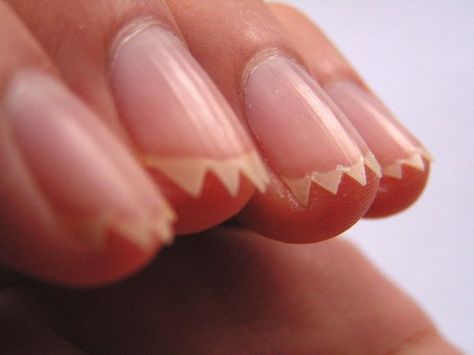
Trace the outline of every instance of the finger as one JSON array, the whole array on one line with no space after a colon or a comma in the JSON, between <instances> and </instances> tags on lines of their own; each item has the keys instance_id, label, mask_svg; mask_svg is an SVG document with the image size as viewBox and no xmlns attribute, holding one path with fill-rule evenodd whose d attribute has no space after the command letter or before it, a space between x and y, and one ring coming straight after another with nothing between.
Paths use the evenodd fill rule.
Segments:
<instances>
[{"instance_id":1,"label":"finger","mask_svg":"<svg viewBox=\"0 0 474 355\"><path fill-rule=\"evenodd\" d=\"M400 212L412 204L422 192L426 184L430 168L430 155L417 139L405 128L401 125L368 88L351 66L342 56L316 25L295 9L285 5L271 4L272 10L290 35L292 42L313 75L321 84L359 132L377 158L382 167L383 177L380 182L379 190L374 202L366 215L368 217L380 217Z\"/></svg>"},{"instance_id":2,"label":"finger","mask_svg":"<svg viewBox=\"0 0 474 355\"><path fill-rule=\"evenodd\" d=\"M116 133L129 138L129 143L162 189L178 215L176 229L178 233L187 233L208 228L221 222L239 211L258 187L263 192L268 178L253 144L235 115L213 83L187 50L164 1L104 1L48 0L48 6L26 0L10 2L55 61L70 85L103 116Z\"/></svg>"},{"instance_id":3,"label":"finger","mask_svg":"<svg viewBox=\"0 0 474 355\"><path fill-rule=\"evenodd\" d=\"M209 73L233 107L245 121L269 167L271 182L266 194L256 194L239 216L240 222L266 235L293 242L307 242L324 239L340 233L357 221L366 211L370 205L377 189L377 179L371 153L366 150L361 141L346 124L338 119L339 113L332 110L323 91L298 62L290 42L269 10L262 2L254 0L241 1L231 0L220 1L217 7L213 1L169 0L168 2L178 24L193 54Z\"/></svg>"},{"instance_id":4,"label":"finger","mask_svg":"<svg viewBox=\"0 0 474 355\"><path fill-rule=\"evenodd\" d=\"M0 3L0 263L17 270L50 280L77 284L106 282L123 276L143 266L171 236L172 213L164 199L124 146L99 121L95 114L66 88L49 60L24 27L4 3Z\"/></svg>"},{"instance_id":5,"label":"finger","mask_svg":"<svg viewBox=\"0 0 474 355\"><path fill-rule=\"evenodd\" d=\"M96 353L149 353L159 349L162 353L179 354L183 353L308 354L384 354L399 353L456 354L455 350L440 337L432 324L414 303L381 275L350 245L338 240L310 245L290 245L269 240L244 231L220 229L204 235L179 241L176 245L166 251L145 273L114 287L78 293L61 290L48 290L48 303L57 311L63 312L71 327L64 331L67 337Z\"/></svg>"}]
</instances>

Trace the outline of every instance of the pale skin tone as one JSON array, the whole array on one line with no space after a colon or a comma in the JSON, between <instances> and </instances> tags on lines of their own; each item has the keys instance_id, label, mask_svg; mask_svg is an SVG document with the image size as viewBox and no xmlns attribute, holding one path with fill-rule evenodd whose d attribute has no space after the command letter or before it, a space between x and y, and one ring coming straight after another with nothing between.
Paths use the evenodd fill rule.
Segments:
<instances>
[{"instance_id":1,"label":"pale skin tone","mask_svg":"<svg viewBox=\"0 0 474 355\"><path fill-rule=\"evenodd\" d=\"M293 9L280 5L266 5L258 1L227 0L220 2L185 0L120 2L48 1L38 7L26 1L0 1L0 97L7 95L11 77L25 68L41 69L65 85L96 113L103 126L97 130L124 154L115 165L144 180L137 190L150 183L160 219L167 209L162 201L169 199L170 208L178 211L178 231L207 230L201 233L180 237L172 246L161 249L163 242L148 243L145 250L117 240L114 234L107 250L74 249L74 243L46 235L48 243L36 244L34 222L21 224L12 215L25 213L24 205L12 203L9 194L0 203L0 266L0 305L0 346L9 353L84 353L243 354L458 354L457 350L438 333L435 326L413 301L382 275L353 247L340 238L321 241L341 232L365 214L377 192L378 176L368 171L364 185L343 177L340 195L330 195L313 188L306 209L290 209L285 198L270 214L266 212L283 184L273 175L269 194L254 198L232 226L208 228L232 216L245 205L255 191L249 178L232 198L211 178L205 181L205 194L194 200L140 163L127 163L138 147L119 118L104 65L110 55L108 47L122 26L136 18L152 18L180 37L217 86L240 120L243 116L240 87L247 63L257 53L273 47L286 53L303 65L323 86L338 78L350 79L368 91L363 82L314 25ZM430 165L425 159L425 170L406 170L405 180L380 180L386 191L398 191L399 199L378 195L370 216L388 215L407 207L422 191ZM5 172L10 167L9 142L4 138L0 166ZM306 228L308 220L321 217L321 227ZM185 219L204 210L209 213L189 222ZM341 213L340 220L328 221L335 210ZM319 196L329 207L312 204ZM0 183L9 186L6 173L0 177ZM60 214L67 204L63 202L54 211ZM270 238L262 237L250 229L256 229ZM0 106L0 114L8 115L8 110ZM213 208L217 196L223 201Z\"/></svg>"}]
</instances>

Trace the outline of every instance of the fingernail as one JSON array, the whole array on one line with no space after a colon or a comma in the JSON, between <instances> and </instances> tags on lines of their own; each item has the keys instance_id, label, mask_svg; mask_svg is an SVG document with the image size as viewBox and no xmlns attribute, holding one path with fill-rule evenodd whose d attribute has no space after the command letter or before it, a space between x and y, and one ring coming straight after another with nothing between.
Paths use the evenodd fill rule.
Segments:
<instances>
[{"instance_id":1,"label":"fingernail","mask_svg":"<svg viewBox=\"0 0 474 355\"><path fill-rule=\"evenodd\" d=\"M244 88L246 115L250 128L260 148L271 166L301 204L306 206L309 198L310 184L315 183L336 195L343 175L347 174L362 185L366 185L365 159L357 143L344 127L342 122L337 117L338 113L332 110L323 91L316 82L300 65L288 58L277 54L270 54L257 59L251 66Z\"/></svg>"},{"instance_id":2,"label":"fingernail","mask_svg":"<svg viewBox=\"0 0 474 355\"><path fill-rule=\"evenodd\" d=\"M361 135L377 158L382 167L383 175L402 179L402 166L407 165L412 167L421 171L425 169L425 160L431 160L431 156L418 140L404 127L395 118L378 100L354 83L350 81L339 81L328 84L325 88L328 93L338 106L345 114Z\"/></svg>"},{"instance_id":3,"label":"fingernail","mask_svg":"<svg viewBox=\"0 0 474 355\"><path fill-rule=\"evenodd\" d=\"M53 78L39 72L27 71L15 76L7 89L3 102L3 107L15 142L32 175L45 197L57 214L59 222L67 233L73 232L95 248L106 247L107 234L112 231L145 250L154 245L171 241L171 224L175 216L159 192L128 151L108 129L102 125L94 114L60 83Z\"/></svg>"},{"instance_id":4,"label":"fingernail","mask_svg":"<svg viewBox=\"0 0 474 355\"><path fill-rule=\"evenodd\" d=\"M113 87L122 119L135 144L143 155L145 163L161 172L192 196L198 197L201 193L205 176L209 171L218 178L234 197L240 189L240 173L247 177L260 191L264 191L268 180L265 169L250 139L236 116L218 89L176 35L158 25L151 23L129 25L116 41L111 69Z\"/></svg>"}]
</instances>

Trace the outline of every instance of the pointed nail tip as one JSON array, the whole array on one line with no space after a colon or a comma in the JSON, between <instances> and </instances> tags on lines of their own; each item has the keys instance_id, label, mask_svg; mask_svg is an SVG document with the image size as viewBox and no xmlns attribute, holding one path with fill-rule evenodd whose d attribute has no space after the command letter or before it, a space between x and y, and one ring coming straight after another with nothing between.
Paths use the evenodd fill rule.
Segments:
<instances>
[{"instance_id":1,"label":"pointed nail tip","mask_svg":"<svg viewBox=\"0 0 474 355\"><path fill-rule=\"evenodd\" d=\"M382 169L383 175L384 176L390 177L398 179L403 179L403 166L409 166L413 168L422 172L426 170L426 164L424 158L429 161L431 161L431 159L426 158L425 153L420 150L424 148L418 147L420 148L416 148L416 152L407 158L403 158L399 159L393 164L386 166Z\"/></svg>"},{"instance_id":2,"label":"pointed nail tip","mask_svg":"<svg viewBox=\"0 0 474 355\"><path fill-rule=\"evenodd\" d=\"M424 171L425 169L425 164L422 157L420 153L417 153L408 159L407 160L406 164L411 166L421 171Z\"/></svg>"},{"instance_id":3,"label":"pointed nail tip","mask_svg":"<svg viewBox=\"0 0 474 355\"><path fill-rule=\"evenodd\" d=\"M314 176L310 180L326 190L330 192L334 195L337 195L342 177L343 171L336 171L332 172L322 173Z\"/></svg>"},{"instance_id":4,"label":"pointed nail tip","mask_svg":"<svg viewBox=\"0 0 474 355\"><path fill-rule=\"evenodd\" d=\"M207 171L204 168L200 169L190 162L190 159L181 159L159 158L155 156L147 154L143 154L141 158L142 161L145 166L151 169L159 172L172 181L187 193L193 197L198 198L201 191L205 175Z\"/></svg>"},{"instance_id":5,"label":"pointed nail tip","mask_svg":"<svg viewBox=\"0 0 474 355\"><path fill-rule=\"evenodd\" d=\"M428 161L433 161L434 159L433 155L423 146L421 145L415 148L416 150L421 156L422 157Z\"/></svg>"},{"instance_id":6,"label":"pointed nail tip","mask_svg":"<svg viewBox=\"0 0 474 355\"><path fill-rule=\"evenodd\" d=\"M280 176L282 181L288 188L292 195L295 199L301 206L306 207L309 201L309 192L311 185L311 180L308 176L301 178L293 178L284 176Z\"/></svg>"},{"instance_id":7,"label":"pointed nail tip","mask_svg":"<svg viewBox=\"0 0 474 355\"><path fill-rule=\"evenodd\" d=\"M322 173L318 172L314 172L301 178L281 177L282 180L288 188L297 201L304 207L308 206L311 186L314 183L335 196L338 194L340 185L344 174L356 181L360 186L367 186L367 176L365 166L365 159L361 159L361 161L349 167L339 166L334 170Z\"/></svg>"},{"instance_id":8,"label":"pointed nail tip","mask_svg":"<svg viewBox=\"0 0 474 355\"><path fill-rule=\"evenodd\" d=\"M249 160L250 162L247 169L242 169L241 173L243 173L254 185L260 193L265 193L270 182L270 178L267 172L267 170L260 157L257 152L252 152L254 153L250 153Z\"/></svg>"},{"instance_id":9,"label":"pointed nail tip","mask_svg":"<svg viewBox=\"0 0 474 355\"><path fill-rule=\"evenodd\" d=\"M383 168L383 176L386 177L390 177L398 179L402 179L403 175L402 172L402 168L400 165L397 164L393 165L387 166Z\"/></svg>"},{"instance_id":10,"label":"pointed nail tip","mask_svg":"<svg viewBox=\"0 0 474 355\"><path fill-rule=\"evenodd\" d=\"M145 252L147 252L156 245L156 242L166 245L170 245L174 241L173 225L177 218L175 213L166 202L152 211L135 218L131 219L110 216L102 219L102 220L95 229L94 233L95 237L90 240L94 249L103 250L106 246L106 236L110 231L127 240Z\"/></svg>"},{"instance_id":11,"label":"pointed nail tip","mask_svg":"<svg viewBox=\"0 0 474 355\"><path fill-rule=\"evenodd\" d=\"M348 80L335 80L325 85L326 89L339 107L361 133L361 135L366 141L369 146L373 145L375 146L380 145L385 135L396 145L407 150L407 154L413 154L406 158L400 159L382 168L382 175L402 179L402 175L401 168L394 165L407 165L419 170L424 171L426 164L421 160L432 161L433 157L416 139L411 138L409 133L402 127L398 124L396 119L388 111L379 100L355 82ZM377 130L379 135L373 134ZM370 126L370 130L366 129Z\"/></svg>"},{"instance_id":12,"label":"pointed nail tip","mask_svg":"<svg viewBox=\"0 0 474 355\"><path fill-rule=\"evenodd\" d=\"M352 166L348 168L344 168L344 173L352 178L362 186L365 186L367 183L367 179L365 167L365 159L362 157L359 163L355 164Z\"/></svg>"},{"instance_id":13,"label":"pointed nail tip","mask_svg":"<svg viewBox=\"0 0 474 355\"><path fill-rule=\"evenodd\" d=\"M171 224L168 224L157 227L157 235L158 241L162 243L164 245L169 246L173 244L175 237L174 239L174 234L173 229Z\"/></svg>"},{"instance_id":14,"label":"pointed nail tip","mask_svg":"<svg viewBox=\"0 0 474 355\"><path fill-rule=\"evenodd\" d=\"M159 230L161 237L161 241L166 245L171 245L174 241L174 230L173 226L178 219L177 215L170 205L164 199L164 207L163 220L161 223L157 221L157 229Z\"/></svg>"},{"instance_id":15,"label":"pointed nail tip","mask_svg":"<svg viewBox=\"0 0 474 355\"><path fill-rule=\"evenodd\" d=\"M229 194L234 198L238 195L240 186L240 173L239 169L222 169L214 164L210 164L205 172L205 176L212 175L217 178L220 182L226 189ZM201 186L200 193L201 195L202 193L203 186Z\"/></svg>"},{"instance_id":16,"label":"pointed nail tip","mask_svg":"<svg viewBox=\"0 0 474 355\"><path fill-rule=\"evenodd\" d=\"M169 245L173 243L174 239L172 224L165 220L159 220L155 221L150 221L146 224L140 226L134 223L130 225L118 227L116 230L122 237L128 240L145 252L147 252L156 245L156 241L161 245Z\"/></svg>"},{"instance_id":17,"label":"pointed nail tip","mask_svg":"<svg viewBox=\"0 0 474 355\"><path fill-rule=\"evenodd\" d=\"M177 221L178 217L176 213L169 203L165 200L163 200L164 218L166 220L171 224L175 223Z\"/></svg>"},{"instance_id":18,"label":"pointed nail tip","mask_svg":"<svg viewBox=\"0 0 474 355\"><path fill-rule=\"evenodd\" d=\"M382 172L382 168L375 156L374 154L370 153L364 157L365 164L379 179L383 176Z\"/></svg>"},{"instance_id":19,"label":"pointed nail tip","mask_svg":"<svg viewBox=\"0 0 474 355\"><path fill-rule=\"evenodd\" d=\"M237 197L241 186L241 176L245 176L260 192L264 193L270 181L269 177L263 164L256 151L245 154L243 154L236 158L226 159L192 158L157 158L153 156L145 155L142 159L145 165L162 173L186 192L194 198L199 198L202 194L204 184L206 175L210 173L220 181L232 197Z\"/></svg>"}]
</instances>

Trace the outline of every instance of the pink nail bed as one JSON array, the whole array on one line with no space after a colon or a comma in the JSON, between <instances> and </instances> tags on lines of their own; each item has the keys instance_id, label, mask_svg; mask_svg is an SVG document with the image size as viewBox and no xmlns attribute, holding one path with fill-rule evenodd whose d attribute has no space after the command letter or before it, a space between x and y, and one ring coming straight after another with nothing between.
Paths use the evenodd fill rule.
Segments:
<instances>
[{"instance_id":1,"label":"pink nail bed","mask_svg":"<svg viewBox=\"0 0 474 355\"><path fill-rule=\"evenodd\" d=\"M362 89L356 84L350 81L340 81L330 83L325 87L328 93L353 124L374 153L382 167L383 174L398 178L402 178L402 164L409 165L420 170L425 169L423 158L430 160L430 155L417 139L404 127L400 124L390 112L374 97Z\"/></svg>"},{"instance_id":2,"label":"pink nail bed","mask_svg":"<svg viewBox=\"0 0 474 355\"><path fill-rule=\"evenodd\" d=\"M355 139L344 127L346 123L340 119L341 111L333 111L327 97L315 80L296 62L279 54L270 53L255 61L249 71L244 87L246 117L250 128L260 148L268 160L270 165L288 186L300 203L304 205L308 202L309 184L315 183L336 194L343 173L352 177L362 185L366 184L365 157Z\"/></svg>"},{"instance_id":3,"label":"pink nail bed","mask_svg":"<svg viewBox=\"0 0 474 355\"><path fill-rule=\"evenodd\" d=\"M7 90L3 103L14 140L34 179L65 225L69 223L80 229L75 231L92 244L99 245L103 243L105 229L114 229L136 244L145 248L152 242L151 238L158 236L161 242L168 240L171 236L171 222L174 215L152 182L125 147L99 120L93 113L62 84L48 75L33 71L28 71L15 76Z\"/></svg>"},{"instance_id":4,"label":"pink nail bed","mask_svg":"<svg viewBox=\"0 0 474 355\"><path fill-rule=\"evenodd\" d=\"M194 58L177 35L155 23L132 23L124 29L113 48L113 58L111 66L112 85L122 121L131 136L146 164L166 175L190 194L197 197L201 191L205 174L211 171L234 195L239 187L239 174L244 174L263 192L268 178L252 143L240 122L216 86Z\"/></svg>"}]
</instances>

